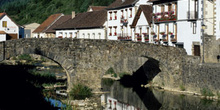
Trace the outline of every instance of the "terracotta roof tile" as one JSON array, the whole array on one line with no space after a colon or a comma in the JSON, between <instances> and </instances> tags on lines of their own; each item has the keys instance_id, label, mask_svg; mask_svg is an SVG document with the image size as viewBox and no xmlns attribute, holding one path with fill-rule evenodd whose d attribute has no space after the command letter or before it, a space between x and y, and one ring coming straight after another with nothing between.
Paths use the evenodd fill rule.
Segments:
<instances>
[{"instance_id":1,"label":"terracotta roof tile","mask_svg":"<svg viewBox=\"0 0 220 110\"><path fill-rule=\"evenodd\" d=\"M75 29L92 28L103 27L104 23L105 23L107 18L107 14L106 10L102 10L100 11L96 11L81 13L77 14L75 18L71 19L64 23L56 27L55 29Z\"/></svg>"},{"instance_id":2,"label":"terracotta roof tile","mask_svg":"<svg viewBox=\"0 0 220 110\"><path fill-rule=\"evenodd\" d=\"M48 26L49 26L59 17L63 14L54 14L50 16L40 25L40 26L33 31L33 33L39 33L45 31L46 28L47 30Z\"/></svg>"},{"instance_id":3,"label":"terracotta roof tile","mask_svg":"<svg viewBox=\"0 0 220 110\"><path fill-rule=\"evenodd\" d=\"M72 17L72 15L66 15L64 16L63 16L59 19L51 26L49 26L51 27L47 29L43 32L50 33L55 33L54 27L55 28L59 25L60 25L65 22L71 19Z\"/></svg>"},{"instance_id":4,"label":"terracotta roof tile","mask_svg":"<svg viewBox=\"0 0 220 110\"><path fill-rule=\"evenodd\" d=\"M5 15L7 14L5 13L0 13L0 19Z\"/></svg>"}]
</instances>

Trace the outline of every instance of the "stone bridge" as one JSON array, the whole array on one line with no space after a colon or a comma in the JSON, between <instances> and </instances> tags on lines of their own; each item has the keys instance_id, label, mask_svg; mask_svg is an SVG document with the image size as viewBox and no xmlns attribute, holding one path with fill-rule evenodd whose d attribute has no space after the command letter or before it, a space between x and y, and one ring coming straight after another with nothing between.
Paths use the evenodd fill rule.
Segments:
<instances>
[{"instance_id":1,"label":"stone bridge","mask_svg":"<svg viewBox=\"0 0 220 110\"><path fill-rule=\"evenodd\" d=\"M107 70L111 67L118 73L122 72L126 72L131 74L141 68L149 59L153 59L159 62L159 66L160 72L167 73L173 73L182 71L182 63L185 59L186 53L184 49L159 45L137 42L117 41L100 40L78 39L69 39L26 39L12 40L4 42L0 42L0 61L7 59L11 57L23 54L37 54L48 58L56 62L62 66L66 71L68 79L68 90L71 88L73 83L82 83L97 91L101 86L101 79Z\"/></svg>"}]
</instances>

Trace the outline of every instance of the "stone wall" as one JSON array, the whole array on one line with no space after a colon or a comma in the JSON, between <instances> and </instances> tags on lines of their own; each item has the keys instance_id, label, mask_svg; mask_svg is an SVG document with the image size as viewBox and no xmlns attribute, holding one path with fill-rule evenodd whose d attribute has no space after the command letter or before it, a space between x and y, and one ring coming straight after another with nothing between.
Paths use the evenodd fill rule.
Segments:
<instances>
[{"instance_id":1,"label":"stone wall","mask_svg":"<svg viewBox=\"0 0 220 110\"><path fill-rule=\"evenodd\" d=\"M66 70L68 79L68 88L71 88L72 84L77 83L82 83L97 91L101 86L101 79L106 71L112 66L116 72L126 72L131 74L144 65L146 61L150 58L157 60L159 63L160 70L169 73L173 73L182 69L182 62L186 55L186 53L184 49L177 48L138 42L129 42L101 40L77 39L60 39L26 39L12 40L0 43L0 60L8 59L8 58L22 54L36 54L44 56L53 60L62 66Z\"/></svg>"}]
</instances>

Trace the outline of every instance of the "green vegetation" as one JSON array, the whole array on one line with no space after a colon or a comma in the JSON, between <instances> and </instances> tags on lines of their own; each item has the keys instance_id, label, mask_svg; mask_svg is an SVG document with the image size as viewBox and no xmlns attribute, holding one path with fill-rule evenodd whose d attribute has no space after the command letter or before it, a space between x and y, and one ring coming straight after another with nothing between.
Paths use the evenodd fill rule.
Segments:
<instances>
[{"instance_id":1,"label":"green vegetation","mask_svg":"<svg viewBox=\"0 0 220 110\"><path fill-rule=\"evenodd\" d=\"M109 86L109 87L113 85L114 81L114 80L106 78L104 78L103 80L102 78L102 83L107 86Z\"/></svg>"},{"instance_id":2,"label":"green vegetation","mask_svg":"<svg viewBox=\"0 0 220 110\"><path fill-rule=\"evenodd\" d=\"M27 54L22 54L24 55L19 55L17 60L26 60L28 62L32 61L32 60L31 56ZM13 59L14 59L14 58L13 57Z\"/></svg>"},{"instance_id":3,"label":"green vegetation","mask_svg":"<svg viewBox=\"0 0 220 110\"><path fill-rule=\"evenodd\" d=\"M115 72L113 68L111 66L106 72L105 74L114 74Z\"/></svg>"},{"instance_id":4,"label":"green vegetation","mask_svg":"<svg viewBox=\"0 0 220 110\"><path fill-rule=\"evenodd\" d=\"M61 13L67 14L71 14L72 11L76 11L76 13L84 12L87 11L87 10L90 5L95 6L107 6L113 2L115 0L1 0L0 3L0 12L4 12L4 11L18 24L22 25L31 23L35 22L38 23L42 23L46 18L52 14Z\"/></svg>"},{"instance_id":5,"label":"green vegetation","mask_svg":"<svg viewBox=\"0 0 220 110\"><path fill-rule=\"evenodd\" d=\"M92 89L91 89L88 87L84 85L80 84L74 84L72 90L70 92L70 96L74 99L83 99L88 98L92 96Z\"/></svg>"},{"instance_id":6,"label":"green vegetation","mask_svg":"<svg viewBox=\"0 0 220 110\"><path fill-rule=\"evenodd\" d=\"M185 91L185 88L182 84L179 86L181 91Z\"/></svg>"},{"instance_id":7,"label":"green vegetation","mask_svg":"<svg viewBox=\"0 0 220 110\"><path fill-rule=\"evenodd\" d=\"M204 88L200 91L203 96L214 96L213 92L209 89L207 88L208 89Z\"/></svg>"},{"instance_id":8,"label":"green vegetation","mask_svg":"<svg viewBox=\"0 0 220 110\"><path fill-rule=\"evenodd\" d=\"M121 73L119 73L119 77L121 78L125 75L128 75L130 73L123 72Z\"/></svg>"}]
</instances>

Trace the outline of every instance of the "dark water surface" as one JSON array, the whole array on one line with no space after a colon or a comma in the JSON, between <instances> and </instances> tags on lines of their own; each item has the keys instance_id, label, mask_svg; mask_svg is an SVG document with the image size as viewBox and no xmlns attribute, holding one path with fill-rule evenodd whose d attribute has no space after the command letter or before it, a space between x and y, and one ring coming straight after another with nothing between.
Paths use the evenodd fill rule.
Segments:
<instances>
[{"instance_id":1,"label":"dark water surface","mask_svg":"<svg viewBox=\"0 0 220 110\"><path fill-rule=\"evenodd\" d=\"M102 103L106 103L104 110L220 110L220 102L209 100L202 99L198 97L191 95L186 95L175 93L163 91L159 91L157 90L138 87L126 87L119 81L114 81L103 79L106 81L102 81L103 83L103 91L107 91L111 92L107 94L103 94L101 97Z\"/></svg>"}]
</instances>

